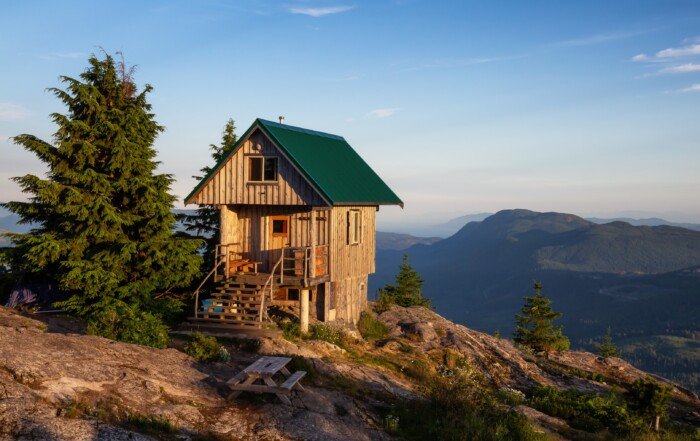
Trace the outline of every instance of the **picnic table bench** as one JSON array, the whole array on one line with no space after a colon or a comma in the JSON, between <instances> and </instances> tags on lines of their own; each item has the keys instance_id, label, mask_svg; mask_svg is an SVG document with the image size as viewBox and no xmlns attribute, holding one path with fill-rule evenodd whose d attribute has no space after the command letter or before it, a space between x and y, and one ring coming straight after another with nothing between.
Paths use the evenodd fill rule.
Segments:
<instances>
[{"instance_id":1,"label":"picnic table bench","mask_svg":"<svg viewBox=\"0 0 700 441\"><path fill-rule=\"evenodd\" d=\"M246 391L258 393L274 393L285 404L292 405L288 397L292 390L304 391L303 386L298 382L306 375L306 371L299 371L292 373L285 367L292 359L288 357L263 356L261 357L227 382L227 384L233 391L228 398L233 398L238 396L241 392ZM278 373L286 379L279 385L272 377ZM265 384L255 384L256 381L261 381Z\"/></svg>"}]
</instances>

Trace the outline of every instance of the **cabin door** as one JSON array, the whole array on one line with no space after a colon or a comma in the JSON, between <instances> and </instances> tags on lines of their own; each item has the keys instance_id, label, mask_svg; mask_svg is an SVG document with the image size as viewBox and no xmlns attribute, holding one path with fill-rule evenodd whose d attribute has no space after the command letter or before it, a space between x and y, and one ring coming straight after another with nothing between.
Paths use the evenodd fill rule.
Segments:
<instances>
[{"instance_id":1,"label":"cabin door","mask_svg":"<svg viewBox=\"0 0 700 441\"><path fill-rule=\"evenodd\" d=\"M270 216L268 228L269 233L268 242L268 248L269 260L268 264L271 271L274 266L279 260L282 254L282 248L290 246L289 238L290 216Z\"/></svg>"}]
</instances>

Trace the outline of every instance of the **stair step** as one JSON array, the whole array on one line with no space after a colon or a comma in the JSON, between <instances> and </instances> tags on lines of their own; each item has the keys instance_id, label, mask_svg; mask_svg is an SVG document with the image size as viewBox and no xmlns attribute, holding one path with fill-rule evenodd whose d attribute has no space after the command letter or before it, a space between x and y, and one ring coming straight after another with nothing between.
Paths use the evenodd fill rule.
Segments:
<instances>
[{"instance_id":1,"label":"stair step","mask_svg":"<svg viewBox=\"0 0 700 441\"><path fill-rule=\"evenodd\" d=\"M204 311L209 311L215 313L223 313L216 310L225 310L222 312L229 313L239 313L237 312L246 313L252 313L256 314L259 313L260 308L254 307L248 307L237 305L209 305L200 309ZM232 312L232 310L236 310L236 312Z\"/></svg>"},{"instance_id":2,"label":"stair step","mask_svg":"<svg viewBox=\"0 0 700 441\"><path fill-rule=\"evenodd\" d=\"M261 294L257 292L253 293L244 293L236 292L220 291L216 291L215 294L230 296L252 297L259 297Z\"/></svg>"},{"instance_id":3,"label":"stair step","mask_svg":"<svg viewBox=\"0 0 700 441\"><path fill-rule=\"evenodd\" d=\"M212 312L210 313L204 311L200 311L198 315L202 317L218 321L235 320L255 322L259 321L259 314L224 314Z\"/></svg>"},{"instance_id":4,"label":"stair step","mask_svg":"<svg viewBox=\"0 0 700 441\"><path fill-rule=\"evenodd\" d=\"M213 301L224 302L232 302L246 304L261 304L261 298L241 298L225 296L213 296L212 299Z\"/></svg>"},{"instance_id":5,"label":"stair step","mask_svg":"<svg viewBox=\"0 0 700 441\"><path fill-rule=\"evenodd\" d=\"M198 318L193 318L187 319L192 322L207 323L215 323L234 324L251 326L260 327L263 323L255 320L245 320L227 319L223 319L200 317L196 317Z\"/></svg>"}]
</instances>

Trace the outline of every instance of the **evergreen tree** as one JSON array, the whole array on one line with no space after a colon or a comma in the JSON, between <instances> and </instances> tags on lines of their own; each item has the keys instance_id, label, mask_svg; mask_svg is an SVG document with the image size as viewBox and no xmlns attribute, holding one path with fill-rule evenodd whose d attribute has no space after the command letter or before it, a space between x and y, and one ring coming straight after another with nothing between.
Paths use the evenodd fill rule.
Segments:
<instances>
[{"instance_id":1,"label":"evergreen tree","mask_svg":"<svg viewBox=\"0 0 700 441\"><path fill-rule=\"evenodd\" d=\"M607 332L603 339L603 342L597 347L599 355L605 358L612 357L619 357L620 353L617 347L614 343L612 339L611 333L611 329L612 328L608 327Z\"/></svg>"},{"instance_id":2,"label":"evergreen tree","mask_svg":"<svg viewBox=\"0 0 700 441\"><path fill-rule=\"evenodd\" d=\"M516 329L513 340L517 343L530 348L538 352L548 353L553 350L560 351L569 349L569 339L562 334L562 326L555 327L552 323L563 315L559 312L555 312L551 306L551 300L542 294L542 283L535 282L534 287L535 295L528 297L524 297L525 304L521 310L523 315L516 314Z\"/></svg>"},{"instance_id":3,"label":"evergreen tree","mask_svg":"<svg viewBox=\"0 0 700 441\"><path fill-rule=\"evenodd\" d=\"M15 142L36 155L49 168L45 179L32 175L13 178L30 197L28 202L10 202L2 205L20 216L23 223L31 223L37 227L25 235L14 234L13 266L29 277L55 281L71 298L57 305L88 320L93 332L125 340L163 346L167 336L160 321L161 315L176 309L180 303L166 297L172 289L187 286L199 271L201 257L196 253L201 241L176 237L171 233L176 219L171 211L175 198L168 193L172 180L168 174L156 174L154 141L163 128L157 123L145 96L153 89L148 85L139 93L132 77L134 69L127 69L123 60L119 63L106 53L104 58L90 57L89 66L78 78L61 77L66 89L50 89L67 108L66 114L54 113L51 117L58 127L52 144L27 133L14 137Z\"/></svg>"},{"instance_id":4,"label":"evergreen tree","mask_svg":"<svg viewBox=\"0 0 700 441\"><path fill-rule=\"evenodd\" d=\"M653 419L653 426L655 431L659 431L661 418L665 413L670 401L673 390L671 387L661 385L650 378L647 379L639 378L632 383L625 395L625 397L631 410L643 417Z\"/></svg>"},{"instance_id":5,"label":"evergreen tree","mask_svg":"<svg viewBox=\"0 0 700 441\"><path fill-rule=\"evenodd\" d=\"M180 217L186 230L205 240L204 261L203 270L209 270L214 264L214 252L216 244L219 242L220 228L220 215L219 211L216 207L208 205L201 205L196 211L196 213L191 215L185 214ZM192 176L198 181L202 179L212 171L214 165L229 153L238 139L235 123L233 119L229 119L224 127L221 144L210 144L211 155L213 162L213 166L206 166L200 169L202 176Z\"/></svg>"},{"instance_id":6,"label":"evergreen tree","mask_svg":"<svg viewBox=\"0 0 700 441\"><path fill-rule=\"evenodd\" d=\"M379 290L378 297L378 303L381 309L385 309L391 304L395 304L406 307L411 306L422 306L430 308L430 300L422 296L421 288L424 282L420 276L408 261L408 256L404 254L402 262L399 268L399 271L395 277L395 285L388 284Z\"/></svg>"}]
</instances>

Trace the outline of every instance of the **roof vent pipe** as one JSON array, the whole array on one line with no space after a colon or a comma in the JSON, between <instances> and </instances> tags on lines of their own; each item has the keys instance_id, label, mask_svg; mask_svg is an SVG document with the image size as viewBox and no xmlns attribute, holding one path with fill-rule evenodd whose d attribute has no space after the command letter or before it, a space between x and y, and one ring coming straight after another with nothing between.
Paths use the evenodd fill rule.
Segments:
<instances>
[{"instance_id":1,"label":"roof vent pipe","mask_svg":"<svg viewBox=\"0 0 700 441\"><path fill-rule=\"evenodd\" d=\"M285 117L283 116L279 116L279 122L280 124L284 124L284 121Z\"/></svg>"}]
</instances>

